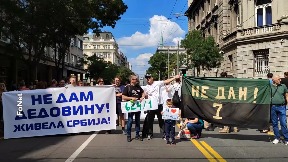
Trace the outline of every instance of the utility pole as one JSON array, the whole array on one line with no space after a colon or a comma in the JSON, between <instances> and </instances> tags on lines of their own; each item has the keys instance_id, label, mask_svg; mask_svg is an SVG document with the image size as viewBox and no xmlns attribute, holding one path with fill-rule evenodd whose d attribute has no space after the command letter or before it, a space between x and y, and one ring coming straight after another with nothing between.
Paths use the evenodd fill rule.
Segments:
<instances>
[{"instance_id":1,"label":"utility pole","mask_svg":"<svg viewBox=\"0 0 288 162\"><path fill-rule=\"evenodd\" d=\"M179 75L179 40L178 42L177 55L177 69L176 74Z\"/></svg>"}]
</instances>

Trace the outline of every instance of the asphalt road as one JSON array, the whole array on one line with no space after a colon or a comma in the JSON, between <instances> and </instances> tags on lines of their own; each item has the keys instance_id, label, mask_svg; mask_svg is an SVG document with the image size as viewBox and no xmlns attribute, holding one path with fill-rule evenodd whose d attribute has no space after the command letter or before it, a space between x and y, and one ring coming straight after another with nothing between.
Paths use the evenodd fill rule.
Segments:
<instances>
[{"instance_id":1,"label":"asphalt road","mask_svg":"<svg viewBox=\"0 0 288 162\"><path fill-rule=\"evenodd\" d=\"M176 146L167 145L160 135L158 126L155 123L154 127L155 137L151 140L137 141L133 140L130 144L126 140L126 136L122 135L120 130L113 130L111 134L104 134L104 132L92 132L83 134L71 135L61 135L41 137L26 138L18 139L0 140L0 162L50 162L84 162L89 161L98 162L111 162L115 161L128 162L142 162L146 161L153 162L170 162L179 161L183 162L200 161L235 161L239 162L248 161L288 161L288 147L283 144L273 145L270 141L274 138L266 134L262 134L253 129L241 129L239 133L221 134L217 130L210 132L203 131L203 138L195 140L178 140Z\"/></svg>"}]
</instances>

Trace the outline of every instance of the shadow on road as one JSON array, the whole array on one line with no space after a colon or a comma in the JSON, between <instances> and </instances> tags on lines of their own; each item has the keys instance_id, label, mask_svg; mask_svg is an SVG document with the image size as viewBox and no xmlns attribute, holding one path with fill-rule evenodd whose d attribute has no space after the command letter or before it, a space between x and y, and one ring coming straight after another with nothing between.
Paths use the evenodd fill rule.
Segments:
<instances>
[{"instance_id":1,"label":"shadow on road","mask_svg":"<svg viewBox=\"0 0 288 162\"><path fill-rule=\"evenodd\" d=\"M69 143L76 142L78 142L72 139L76 139L76 134L67 134L65 135L56 135L37 137L31 137L25 138L0 140L0 161L3 162L21 162L25 161L34 162L42 161L52 154L57 154L59 157L59 153L61 156L61 153L57 152L57 145L63 145L67 144L69 148ZM67 155L63 155L63 161L65 161L75 150L71 152L67 151ZM88 136L94 132L89 132L89 133L85 133L80 135L84 135L88 135L83 137L84 142ZM82 139L79 143L83 142Z\"/></svg>"},{"instance_id":2,"label":"shadow on road","mask_svg":"<svg viewBox=\"0 0 288 162\"><path fill-rule=\"evenodd\" d=\"M264 135L253 135L237 134L207 134L203 133L202 136L202 138L214 138L225 139L242 140L247 140L258 141L269 142L270 140L270 136L266 135L262 134Z\"/></svg>"}]
</instances>

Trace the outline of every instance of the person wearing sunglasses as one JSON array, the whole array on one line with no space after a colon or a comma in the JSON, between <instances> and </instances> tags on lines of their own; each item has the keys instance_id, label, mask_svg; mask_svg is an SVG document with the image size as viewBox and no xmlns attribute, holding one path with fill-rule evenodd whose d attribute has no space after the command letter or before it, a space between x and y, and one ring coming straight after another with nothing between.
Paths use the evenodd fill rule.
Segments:
<instances>
[{"instance_id":1,"label":"person wearing sunglasses","mask_svg":"<svg viewBox=\"0 0 288 162\"><path fill-rule=\"evenodd\" d=\"M104 81L103 78L98 78L97 83L97 85L104 85Z\"/></svg>"}]
</instances>

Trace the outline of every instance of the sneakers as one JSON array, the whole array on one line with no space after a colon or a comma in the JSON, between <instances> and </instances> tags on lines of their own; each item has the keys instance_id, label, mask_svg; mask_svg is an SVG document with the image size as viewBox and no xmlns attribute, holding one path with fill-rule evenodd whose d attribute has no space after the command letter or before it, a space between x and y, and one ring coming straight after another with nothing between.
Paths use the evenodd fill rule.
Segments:
<instances>
[{"instance_id":1,"label":"sneakers","mask_svg":"<svg viewBox=\"0 0 288 162\"><path fill-rule=\"evenodd\" d=\"M122 130L122 134L124 135L128 135L127 134L125 130Z\"/></svg>"},{"instance_id":2,"label":"sneakers","mask_svg":"<svg viewBox=\"0 0 288 162\"><path fill-rule=\"evenodd\" d=\"M171 145L176 145L176 143L177 142L173 141L172 140Z\"/></svg>"},{"instance_id":3,"label":"sneakers","mask_svg":"<svg viewBox=\"0 0 288 162\"><path fill-rule=\"evenodd\" d=\"M200 138L198 134L193 136L192 135L191 139L199 139Z\"/></svg>"},{"instance_id":4,"label":"sneakers","mask_svg":"<svg viewBox=\"0 0 288 162\"><path fill-rule=\"evenodd\" d=\"M152 136L150 135L148 135L147 139L150 140L152 139Z\"/></svg>"},{"instance_id":5,"label":"sneakers","mask_svg":"<svg viewBox=\"0 0 288 162\"><path fill-rule=\"evenodd\" d=\"M271 142L274 144L277 144L281 142L279 141L281 140L275 139ZM287 142L286 141L286 143L287 143Z\"/></svg>"},{"instance_id":6,"label":"sneakers","mask_svg":"<svg viewBox=\"0 0 288 162\"><path fill-rule=\"evenodd\" d=\"M130 136L127 136L127 142L131 142L132 141Z\"/></svg>"},{"instance_id":7,"label":"sneakers","mask_svg":"<svg viewBox=\"0 0 288 162\"><path fill-rule=\"evenodd\" d=\"M170 141L168 139L166 142L167 145L170 145Z\"/></svg>"}]
</instances>

